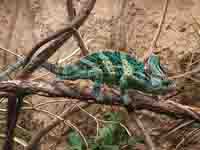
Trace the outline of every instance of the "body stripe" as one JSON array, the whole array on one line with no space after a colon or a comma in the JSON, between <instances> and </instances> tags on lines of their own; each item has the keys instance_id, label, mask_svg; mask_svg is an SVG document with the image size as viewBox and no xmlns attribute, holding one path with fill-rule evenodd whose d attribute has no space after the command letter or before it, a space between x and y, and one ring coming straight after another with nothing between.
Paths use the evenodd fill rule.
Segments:
<instances>
[{"instance_id":1,"label":"body stripe","mask_svg":"<svg viewBox=\"0 0 200 150\"><path fill-rule=\"evenodd\" d=\"M134 69L131 65L131 63L130 65L127 59L126 55L122 54L120 56L122 64L123 70L123 74L126 75L133 75L134 73Z\"/></svg>"},{"instance_id":2,"label":"body stripe","mask_svg":"<svg viewBox=\"0 0 200 150\"><path fill-rule=\"evenodd\" d=\"M89 67L94 68L92 67L96 68L100 68L96 65L99 65L95 63L88 59L86 58L88 57L82 59L81 58L80 63L87 65Z\"/></svg>"},{"instance_id":3,"label":"body stripe","mask_svg":"<svg viewBox=\"0 0 200 150\"><path fill-rule=\"evenodd\" d=\"M101 59L101 63L103 64L101 64L104 69L102 70L107 70L105 71L109 74L113 73L112 74L116 73L115 72L115 67L110 60L108 56L107 56L102 52L103 53L99 53L99 58Z\"/></svg>"}]
</instances>

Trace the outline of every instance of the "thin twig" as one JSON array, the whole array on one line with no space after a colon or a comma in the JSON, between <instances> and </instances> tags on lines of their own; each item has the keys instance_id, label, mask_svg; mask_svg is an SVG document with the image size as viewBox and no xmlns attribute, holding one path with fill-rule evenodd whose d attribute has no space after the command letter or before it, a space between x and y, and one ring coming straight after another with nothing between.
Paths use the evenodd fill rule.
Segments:
<instances>
[{"instance_id":1,"label":"thin twig","mask_svg":"<svg viewBox=\"0 0 200 150\"><path fill-rule=\"evenodd\" d=\"M60 102L67 103L65 102L71 103L71 101L67 100L50 100L43 103L40 103L35 105L34 108L40 107L46 105L57 103L59 102L60 104ZM75 101L75 103L76 103L76 102Z\"/></svg>"},{"instance_id":2,"label":"thin twig","mask_svg":"<svg viewBox=\"0 0 200 150\"><path fill-rule=\"evenodd\" d=\"M85 144L87 150L89 148L88 145L87 141L85 137L82 132L78 129L79 128L74 125L68 120L64 120L64 123L68 125L70 125L70 127L74 128L79 134L83 140Z\"/></svg>"},{"instance_id":3,"label":"thin twig","mask_svg":"<svg viewBox=\"0 0 200 150\"><path fill-rule=\"evenodd\" d=\"M131 136L132 134L131 133L128 129L123 123L112 121L108 121L100 119L97 118L84 109L79 106L78 106L80 109L81 110L85 113L91 117L96 121L97 125L97 127L99 127L99 123L97 122L107 123L114 124L118 124L123 128L124 128L128 135ZM98 135L98 132L97 133Z\"/></svg>"},{"instance_id":4,"label":"thin twig","mask_svg":"<svg viewBox=\"0 0 200 150\"><path fill-rule=\"evenodd\" d=\"M85 143L87 149L88 148L88 144L86 139L82 132L77 128L79 127L76 127L73 123L72 124L70 120L65 120L64 118L50 112L46 110L35 108L32 109L36 111L42 112L51 116L54 118L58 119L63 122L65 122L63 123L71 127L72 128L74 128L79 134L82 138Z\"/></svg>"},{"instance_id":5,"label":"thin twig","mask_svg":"<svg viewBox=\"0 0 200 150\"><path fill-rule=\"evenodd\" d=\"M13 72L22 66L24 62L24 58L23 60L19 60L18 62L13 65L10 65L5 71L0 73L0 80L7 80L11 73Z\"/></svg>"},{"instance_id":6,"label":"thin twig","mask_svg":"<svg viewBox=\"0 0 200 150\"><path fill-rule=\"evenodd\" d=\"M89 54L88 48L83 40L83 39L80 33L77 29L74 28L73 30L74 30L73 34L76 39L78 42L80 49L81 47L82 55L85 56Z\"/></svg>"},{"instance_id":7,"label":"thin twig","mask_svg":"<svg viewBox=\"0 0 200 150\"><path fill-rule=\"evenodd\" d=\"M174 133L182 128L186 127L186 126L190 125L195 122L194 120L190 120L186 122L182 124L181 124L178 126L174 128L166 134L163 136L162 135L162 139L164 139Z\"/></svg>"},{"instance_id":8,"label":"thin twig","mask_svg":"<svg viewBox=\"0 0 200 150\"><path fill-rule=\"evenodd\" d=\"M199 29L200 31L200 25L195 17L191 14L192 18L194 22L197 27L198 28L195 27L193 23L192 22L192 26L194 30L197 34L200 39L200 34Z\"/></svg>"},{"instance_id":9,"label":"thin twig","mask_svg":"<svg viewBox=\"0 0 200 150\"><path fill-rule=\"evenodd\" d=\"M138 108L135 104L131 104L126 107L126 108L129 114L136 123L136 124L140 130L144 137L145 142L149 150L156 150L156 149L152 140L149 134L148 135L148 131L146 131L142 122L138 117L136 114L136 108ZM136 102L135 96L134 98L134 102Z\"/></svg>"},{"instance_id":10,"label":"thin twig","mask_svg":"<svg viewBox=\"0 0 200 150\"><path fill-rule=\"evenodd\" d=\"M154 143L153 143L151 138L150 135L149 135L147 130L145 129L143 124L140 119L136 116L135 112L131 113L131 116L135 121L138 127L144 136L144 138L149 150L156 150Z\"/></svg>"},{"instance_id":11,"label":"thin twig","mask_svg":"<svg viewBox=\"0 0 200 150\"><path fill-rule=\"evenodd\" d=\"M8 49L1 46L0 45L0 49L4 51L12 54L13 55L18 57L19 58L23 59L23 56L19 55L20 54L15 53L12 51Z\"/></svg>"},{"instance_id":12,"label":"thin twig","mask_svg":"<svg viewBox=\"0 0 200 150\"><path fill-rule=\"evenodd\" d=\"M25 147L29 144L28 143L22 139L15 136L13 140L17 143ZM5 139L6 137L6 135L4 134L0 134L0 138L1 138Z\"/></svg>"},{"instance_id":13,"label":"thin twig","mask_svg":"<svg viewBox=\"0 0 200 150\"><path fill-rule=\"evenodd\" d=\"M77 28L74 28L73 36L75 37L78 42L79 46L81 49L82 55L85 56L89 54L88 48L87 47L82 38L80 33ZM72 21L76 16L76 11L74 7L73 2L72 0L66 0L66 3L68 12L69 20Z\"/></svg>"},{"instance_id":14,"label":"thin twig","mask_svg":"<svg viewBox=\"0 0 200 150\"><path fill-rule=\"evenodd\" d=\"M69 20L72 21L76 15L76 11L74 7L73 0L66 0L66 6L68 14Z\"/></svg>"},{"instance_id":15,"label":"thin twig","mask_svg":"<svg viewBox=\"0 0 200 150\"><path fill-rule=\"evenodd\" d=\"M191 141L192 137L199 133L200 131L200 129L198 128L197 128L193 130L184 137L183 137L181 141L176 145L175 150L177 150L181 148L182 145L183 147L186 143L184 142L189 141Z\"/></svg>"},{"instance_id":16,"label":"thin twig","mask_svg":"<svg viewBox=\"0 0 200 150\"><path fill-rule=\"evenodd\" d=\"M99 126L100 126L97 118L88 112L84 109L79 106L77 106L80 110L88 115L95 120L96 124L96 137L98 137L99 133Z\"/></svg>"},{"instance_id":17,"label":"thin twig","mask_svg":"<svg viewBox=\"0 0 200 150\"><path fill-rule=\"evenodd\" d=\"M192 76L190 75L200 72L200 68L195 68L197 69L194 69L190 71L188 71L184 73L176 75L169 77L168 78L168 79L173 80L174 79L183 78L188 76Z\"/></svg>"},{"instance_id":18,"label":"thin twig","mask_svg":"<svg viewBox=\"0 0 200 150\"><path fill-rule=\"evenodd\" d=\"M21 7L19 7L21 2L18 2L16 1L15 11L12 16L11 19L10 25L8 30L6 31L9 31L7 38L4 45L6 47L4 48L9 48L11 44L12 39L14 32L15 31L18 18L19 10ZM4 52L3 55L3 63L6 67L8 65L7 58L8 60L8 56L7 53Z\"/></svg>"},{"instance_id":19,"label":"thin twig","mask_svg":"<svg viewBox=\"0 0 200 150\"><path fill-rule=\"evenodd\" d=\"M47 125L47 126L36 133L33 137L29 143L29 144L26 148L26 150L32 150L36 149L37 146L42 138L43 137L48 133L54 128L62 122L60 119L56 118L51 122ZM76 113L74 112L81 110L77 108L75 108L75 104L74 107L71 107L63 112L60 116L62 118L66 118L67 116L71 116L69 115ZM89 105L87 104L82 104L81 103L82 107L86 107Z\"/></svg>"},{"instance_id":20,"label":"thin twig","mask_svg":"<svg viewBox=\"0 0 200 150\"><path fill-rule=\"evenodd\" d=\"M73 56L79 51L80 51L80 47L76 49L71 53L71 54L64 58L58 61L58 64L60 64L71 58ZM94 40L92 39L90 39L85 42L87 44L88 44Z\"/></svg>"},{"instance_id":21,"label":"thin twig","mask_svg":"<svg viewBox=\"0 0 200 150\"><path fill-rule=\"evenodd\" d=\"M143 56L142 60L145 62L146 62L149 56L153 53L155 48L156 48L156 44L160 35L162 27L163 24L165 19L168 6L169 0L165 0L163 11L162 17L161 17L159 25L155 35L154 36L153 40L152 41L149 49L147 53Z\"/></svg>"}]
</instances>

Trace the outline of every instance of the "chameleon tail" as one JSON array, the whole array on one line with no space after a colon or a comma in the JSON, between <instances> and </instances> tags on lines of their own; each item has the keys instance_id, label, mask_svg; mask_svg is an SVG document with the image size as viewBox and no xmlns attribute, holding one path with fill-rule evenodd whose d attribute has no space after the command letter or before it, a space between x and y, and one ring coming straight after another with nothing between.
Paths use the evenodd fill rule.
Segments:
<instances>
[{"instance_id":1,"label":"chameleon tail","mask_svg":"<svg viewBox=\"0 0 200 150\"><path fill-rule=\"evenodd\" d=\"M59 79L66 80L68 79L69 80L77 79L79 76L76 77L77 74L78 76L80 71L81 71L80 67L77 66L79 65L67 65L64 67L59 66L55 64L48 63L44 63L42 66L49 71L57 76Z\"/></svg>"},{"instance_id":2,"label":"chameleon tail","mask_svg":"<svg viewBox=\"0 0 200 150\"><path fill-rule=\"evenodd\" d=\"M58 75L57 73L57 77L62 80L73 80L80 79L82 77L84 78L85 75L87 78L87 71L86 71L77 65L71 64L70 65L66 65L61 71Z\"/></svg>"},{"instance_id":3,"label":"chameleon tail","mask_svg":"<svg viewBox=\"0 0 200 150\"><path fill-rule=\"evenodd\" d=\"M59 65L48 63L50 62L46 62L42 64L42 68L43 67L47 70L56 75L61 73L62 67L58 66Z\"/></svg>"},{"instance_id":4,"label":"chameleon tail","mask_svg":"<svg viewBox=\"0 0 200 150\"><path fill-rule=\"evenodd\" d=\"M13 140L14 132L16 125L19 114L19 111L22 105L22 103L24 96L17 96L16 95L8 97L8 103L7 107L8 111L7 116L7 125L6 134L6 138L3 148L3 150L13 150L13 142L14 144Z\"/></svg>"}]
</instances>

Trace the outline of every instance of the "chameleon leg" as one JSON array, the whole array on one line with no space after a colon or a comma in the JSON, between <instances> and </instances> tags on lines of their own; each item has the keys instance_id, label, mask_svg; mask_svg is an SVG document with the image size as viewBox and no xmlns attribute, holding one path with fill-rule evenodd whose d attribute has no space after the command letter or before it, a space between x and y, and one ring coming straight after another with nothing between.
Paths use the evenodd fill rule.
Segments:
<instances>
[{"instance_id":1,"label":"chameleon leg","mask_svg":"<svg viewBox=\"0 0 200 150\"><path fill-rule=\"evenodd\" d=\"M128 94L128 89L127 91L128 87L128 84L129 78L132 78L128 75L123 75L120 80L120 90L123 102L124 105L126 106L130 104L131 100L131 99Z\"/></svg>"},{"instance_id":2,"label":"chameleon leg","mask_svg":"<svg viewBox=\"0 0 200 150\"><path fill-rule=\"evenodd\" d=\"M88 76L89 76L93 79L94 83L92 92L93 96L95 96L97 101L102 101L103 99L101 91L101 86L103 82L103 73L101 69L94 69L88 72Z\"/></svg>"}]
</instances>

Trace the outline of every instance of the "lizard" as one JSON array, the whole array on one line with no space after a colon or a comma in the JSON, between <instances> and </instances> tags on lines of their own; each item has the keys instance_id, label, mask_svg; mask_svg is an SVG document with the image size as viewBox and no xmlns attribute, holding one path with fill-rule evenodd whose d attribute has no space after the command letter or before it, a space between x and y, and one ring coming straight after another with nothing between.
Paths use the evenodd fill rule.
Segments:
<instances>
[{"instance_id":1,"label":"lizard","mask_svg":"<svg viewBox=\"0 0 200 150\"><path fill-rule=\"evenodd\" d=\"M42 65L50 71L57 75L57 78L61 80L68 80L87 79L93 81L94 83L92 90L92 94L96 99L98 101L102 102L102 97L101 88L104 83L107 85L112 87L115 86L119 87L120 91L120 95L124 105L127 106L131 102L131 98L128 95L128 89L132 89L140 91L146 93L157 95L164 94L174 89L175 85L173 81L167 79L166 74L162 66L161 66L159 57L157 55L153 54L149 57L146 64L140 61L127 53L118 51L103 50L98 52L95 52L82 58L74 63L66 65L63 67L57 66L56 68L55 65L53 67L46 65Z\"/></svg>"}]
</instances>

